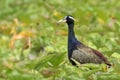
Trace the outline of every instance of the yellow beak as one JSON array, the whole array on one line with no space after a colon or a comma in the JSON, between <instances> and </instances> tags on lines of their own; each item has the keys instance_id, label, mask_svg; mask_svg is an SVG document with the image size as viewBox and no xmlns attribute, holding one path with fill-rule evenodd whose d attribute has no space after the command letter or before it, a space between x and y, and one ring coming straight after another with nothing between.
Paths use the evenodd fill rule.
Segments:
<instances>
[{"instance_id":1,"label":"yellow beak","mask_svg":"<svg viewBox=\"0 0 120 80\"><path fill-rule=\"evenodd\" d=\"M58 23L66 22L66 19L62 19L57 22Z\"/></svg>"}]
</instances>

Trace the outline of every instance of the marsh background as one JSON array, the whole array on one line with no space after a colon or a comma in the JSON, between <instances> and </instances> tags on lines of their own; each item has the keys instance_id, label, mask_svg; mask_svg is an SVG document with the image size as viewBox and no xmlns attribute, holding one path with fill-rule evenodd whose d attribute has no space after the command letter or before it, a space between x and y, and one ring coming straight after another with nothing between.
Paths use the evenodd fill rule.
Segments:
<instances>
[{"instance_id":1,"label":"marsh background","mask_svg":"<svg viewBox=\"0 0 120 80\"><path fill-rule=\"evenodd\" d=\"M0 63L0 80L87 80L120 80L120 1L116 0L0 0ZM62 18L68 14L74 16L75 20L75 30L76 36L80 41L89 46L102 52L108 59L112 63L113 67L108 70L104 64L99 65L91 64L87 64L83 65L79 64L77 65L81 67L75 67L70 64L67 57L67 25L63 24L57 25L57 21ZM92 70L88 69L92 67Z\"/></svg>"}]
</instances>

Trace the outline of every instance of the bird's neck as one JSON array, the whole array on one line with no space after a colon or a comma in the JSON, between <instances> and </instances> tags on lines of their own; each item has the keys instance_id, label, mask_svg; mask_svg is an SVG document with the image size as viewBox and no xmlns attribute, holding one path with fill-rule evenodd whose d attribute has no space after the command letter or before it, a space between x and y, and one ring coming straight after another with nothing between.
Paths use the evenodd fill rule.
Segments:
<instances>
[{"instance_id":1,"label":"bird's neck","mask_svg":"<svg viewBox=\"0 0 120 80\"><path fill-rule=\"evenodd\" d=\"M72 24L68 24L68 47L69 49L72 45L72 43L77 42L77 40L74 33L74 23L70 23Z\"/></svg>"}]
</instances>

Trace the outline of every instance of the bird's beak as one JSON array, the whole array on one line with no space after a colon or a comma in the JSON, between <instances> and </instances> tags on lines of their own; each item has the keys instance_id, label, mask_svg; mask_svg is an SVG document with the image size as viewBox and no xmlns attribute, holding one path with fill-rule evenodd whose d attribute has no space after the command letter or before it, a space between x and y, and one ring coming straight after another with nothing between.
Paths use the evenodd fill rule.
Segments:
<instances>
[{"instance_id":1,"label":"bird's beak","mask_svg":"<svg viewBox=\"0 0 120 80\"><path fill-rule=\"evenodd\" d=\"M66 19L62 19L57 22L58 24L64 22L66 22Z\"/></svg>"}]
</instances>

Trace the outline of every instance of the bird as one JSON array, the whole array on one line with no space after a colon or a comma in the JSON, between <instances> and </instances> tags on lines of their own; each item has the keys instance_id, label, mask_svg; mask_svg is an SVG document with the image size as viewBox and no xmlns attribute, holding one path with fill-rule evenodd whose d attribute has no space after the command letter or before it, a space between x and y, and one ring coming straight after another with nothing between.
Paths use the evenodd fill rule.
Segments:
<instances>
[{"instance_id":1,"label":"bird","mask_svg":"<svg viewBox=\"0 0 120 80\"><path fill-rule=\"evenodd\" d=\"M68 57L69 61L73 64L71 65L77 65L75 61L79 62L81 64L91 63L100 64L104 63L105 64L109 67L111 67L111 64L105 56L100 52L92 48L87 46L80 41L79 42L75 35L74 30L74 24L75 20L73 16L69 15L66 16L62 19L58 21L58 23L65 22L67 23L68 27Z\"/></svg>"}]
</instances>

